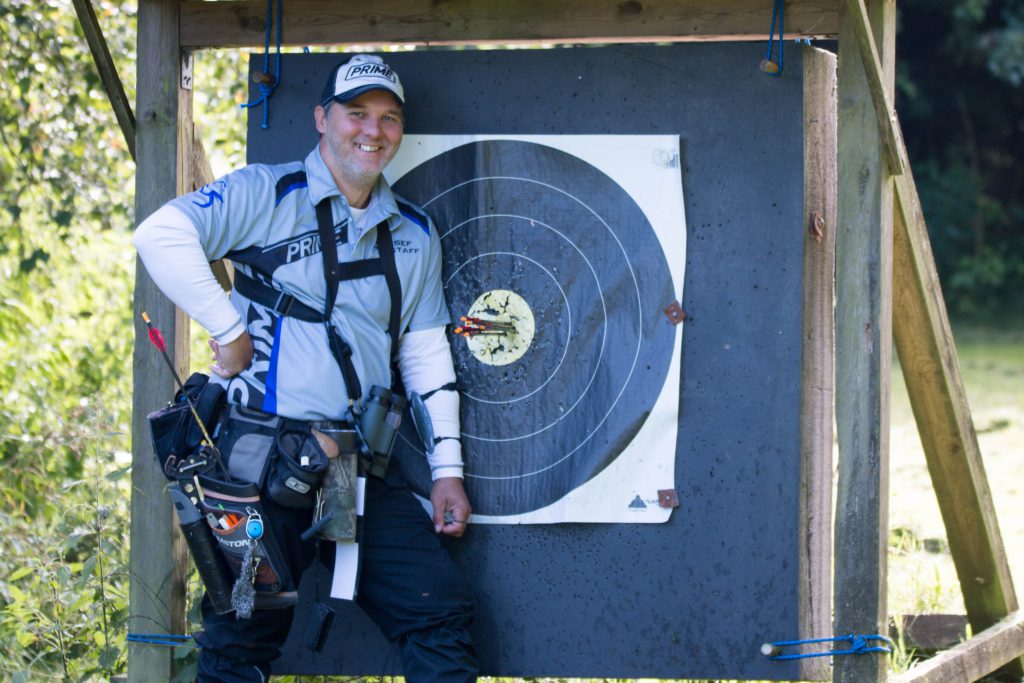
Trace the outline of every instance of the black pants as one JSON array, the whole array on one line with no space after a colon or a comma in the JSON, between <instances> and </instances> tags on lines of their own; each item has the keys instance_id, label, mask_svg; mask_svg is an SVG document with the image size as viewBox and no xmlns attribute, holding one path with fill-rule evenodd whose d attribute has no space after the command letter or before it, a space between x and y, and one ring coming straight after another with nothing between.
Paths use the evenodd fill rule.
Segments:
<instances>
[{"instance_id":1,"label":"black pants","mask_svg":"<svg viewBox=\"0 0 1024 683\"><path fill-rule=\"evenodd\" d=\"M463 683L477 680L477 665L468 630L472 617L473 601L459 572L434 533L432 522L408 487L403 477L392 470L384 479L369 477L367 481L357 602L376 623L390 642L398 642L404 675L409 682ZM294 608L255 610L251 619L237 620L234 613L216 615L205 596L202 605L204 631L195 637L201 648L198 682L264 681L287 636L294 616ZM298 535L310 526L310 515L268 505L267 521L284 546L295 581L315 558L315 542L303 543ZM333 547L326 544L321 552L333 560Z\"/></svg>"}]
</instances>

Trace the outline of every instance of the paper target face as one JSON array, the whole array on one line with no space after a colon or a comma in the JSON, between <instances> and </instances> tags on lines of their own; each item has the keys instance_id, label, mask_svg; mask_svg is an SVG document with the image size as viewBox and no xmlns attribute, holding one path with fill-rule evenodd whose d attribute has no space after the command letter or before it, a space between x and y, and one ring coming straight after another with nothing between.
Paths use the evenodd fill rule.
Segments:
<instances>
[{"instance_id":1,"label":"paper target face","mask_svg":"<svg viewBox=\"0 0 1024 683\"><path fill-rule=\"evenodd\" d=\"M395 192L420 205L433 219L442 238L444 290L455 329L464 317L498 324L502 331L450 337L461 395L462 439L467 490L476 515L519 515L548 506L597 475L620 455L644 424L663 387L673 354L676 330L662 311L676 299L672 276L661 245L648 219L632 197L606 174L576 156L542 144L516 140L484 140L461 145L426 160L402 176L394 185ZM405 425L395 451L418 492L428 496L430 483L422 451L409 424Z\"/></svg>"}]
</instances>

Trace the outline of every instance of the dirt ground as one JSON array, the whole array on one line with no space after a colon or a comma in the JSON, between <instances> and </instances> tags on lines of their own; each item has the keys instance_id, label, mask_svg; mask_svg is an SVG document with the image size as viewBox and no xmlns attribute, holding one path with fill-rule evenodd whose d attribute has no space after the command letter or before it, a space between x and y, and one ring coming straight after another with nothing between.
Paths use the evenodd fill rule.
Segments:
<instances>
[{"instance_id":1,"label":"dirt ground","mask_svg":"<svg viewBox=\"0 0 1024 683\"><path fill-rule=\"evenodd\" d=\"M892 412L890 454L890 541L889 614L922 613L964 613L964 608L943 525L900 369L894 367L892 390ZM982 455L1018 597L1024 597L1024 333L993 333L982 330L957 331L958 355Z\"/></svg>"}]
</instances>

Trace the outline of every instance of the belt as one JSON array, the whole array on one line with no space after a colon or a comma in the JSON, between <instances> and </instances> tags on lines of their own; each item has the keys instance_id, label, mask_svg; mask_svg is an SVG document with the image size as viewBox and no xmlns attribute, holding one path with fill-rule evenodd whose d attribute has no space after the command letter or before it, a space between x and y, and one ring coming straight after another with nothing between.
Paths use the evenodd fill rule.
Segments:
<instances>
[{"instance_id":1,"label":"belt","mask_svg":"<svg viewBox=\"0 0 1024 683\"><path fill-rule=\"evenodd\" d=\"M308 421L311 427L320 431L330 432L331 431L354 431L354 427L348 421L328 420L316 420L312 421Z\"/></svg>"},{"instance_id":2,"label":"belt","mask_svg":"<svg viewBox=\"0 0 1024 683\"><path fill-rule=\"evenodd\" d=\"M333 440L338 446L341 451L348 452L359 451L359 445L357 433L350 423L343 421L310 421L311 428L317 430Z\"/></svg>"}]
</instances>

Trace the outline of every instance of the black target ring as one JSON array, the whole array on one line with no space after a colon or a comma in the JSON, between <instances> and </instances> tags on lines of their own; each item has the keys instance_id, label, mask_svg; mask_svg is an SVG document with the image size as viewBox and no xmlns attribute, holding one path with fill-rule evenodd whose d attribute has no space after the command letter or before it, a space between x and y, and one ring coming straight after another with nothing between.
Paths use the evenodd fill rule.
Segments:
<instances>
[{"instance_id":1,"label":"black target ring","mask_svg":"<svg viewBox=\"0 0 1024 683\"><path fill-rule=\"evenodd\" d=\"M621 453L639 430L660 394L672 356L675 332L660 311L675 298L670 272L654 230L632 198L604 173L576 157L542 144L506 140L470 143L445 152L416 167L394 184L397 192L422 206L432 217L443 235L445 292L455 322L471 304L489 291L513 291L531 306L536 323L534 337L525 355L509 365L493 366L470 353L464 339L451 339L460 386L467 388L462 403L463 442L467 487L475 513L498 516L525 513L550 505L600 472ZM415 487L422 495L429 492L429 475L411 432L406 427L395 451Z\"/></svg>"}]
</instances>

